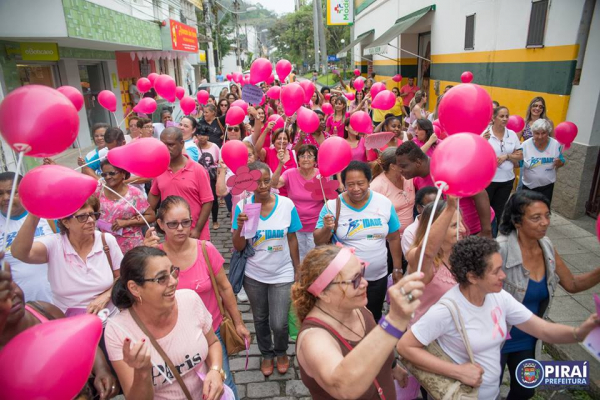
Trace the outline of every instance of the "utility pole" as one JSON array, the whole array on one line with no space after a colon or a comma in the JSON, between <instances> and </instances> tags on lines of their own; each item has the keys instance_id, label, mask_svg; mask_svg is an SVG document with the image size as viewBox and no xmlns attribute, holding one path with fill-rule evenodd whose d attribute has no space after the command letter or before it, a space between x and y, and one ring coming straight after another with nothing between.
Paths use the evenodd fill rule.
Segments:
<instances>
[{"instance_id":1,"label":"utility pole","mask_svg":"<svg viewBox=\"0 0 600 400\"><path fill-rule=\"evenodd\" d=\"M238 71L238 72L242 72L241 61L240 51L239 28L239 1L235 0L233 4L234 4L234 8L235 12L234 14L235 20L235 26L236 46L236 60Z\"/></svg>"},{"instance_id":2,"label":"utility pole","mask_svg":"<svg viewBox=\"0 0 600 400\"><path fill-rule=\"evenodd\" d=\"M317 26L319 30L319 38L321 54L321 66L323 75L328 73L327 68L327 52L325 39L325 35L324 31L325 27L323 23L323 12L321 0L312 0L317 2L318 12L318 22Z\"/></svg>"},{"instance_id":3,"label":"utility pole","mask_svg":"<svg viewBox=\"0 0 600 400\"><path fill-rule=\"evenodd\" d=\"M314 63L315 61L314 69L318 72L320 69L319 50L319 33L317 27L319 26L318 19L319 8L318 7L317 0L313 0L313 33L314 39L313 37L314 45Z\"/></svg>"},{"instance_id":4,"label":"utility pole","mask_svg":"<svg viewBox=\"0 0 600 400\"><path fill-rule=\"evenodd\" d=\"M211 11L211 0L204 0L203 4L204 8L206 28L206 32L209 39L208 43L207 60L208 69L209 75L209 82L216 82L215 60L214 56L213 41L211 21L210 17Z\"/></svg>"}]
</instances>

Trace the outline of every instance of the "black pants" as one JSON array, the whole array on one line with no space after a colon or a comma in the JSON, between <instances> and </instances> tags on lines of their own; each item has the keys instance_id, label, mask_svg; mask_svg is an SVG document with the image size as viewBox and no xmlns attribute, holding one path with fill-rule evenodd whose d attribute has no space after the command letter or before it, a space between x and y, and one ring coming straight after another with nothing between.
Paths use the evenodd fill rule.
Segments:
<instances>
[{"instance_id":1,"label":"black pants","mask_svg":"<svg viewBox=\"0 0 600 400\"><path fill-rule=\"evenodd\" d=\"M228 193L224 198L228 212L231 213L232 211L232 206L233 208L232 201L232 197L231 193Z\"/></svg>"},{"instance_id":2,"label":"black pants","mask_svg":"<svg viewBox=\"0 0 600 400\"><path fill-rule=\"evenodd\" d=\"M523 189L527 190L531 190L542 194L548 199L551 204L552 200L554 186L554 183L551 183L551 184L534 188L528 188L527 186L523 185Z\"/></svg>"},{"instance_id":3,"label":"black pants","mask_svg":"<svg viewBox=\"0 0 600 400\"><path fill-rule=\"evenodd\" d=\"M502 371L499 384L501 385L503 377L503 373L506 365L508 365L510 376L510 391L506 400L526 400L532 398L535 394L535 389L529 389L522 386L518 383L515 377L515 373L518 365L522 361L529 358L534 359L535 357L535 346L534 348L526 350L509 353L501 355L501 367Z\"/></svg>"},{"instance_id":4,"label":"black pants","mask_svg":"<svg viewBox=\"0 0 600 400\"><path fill-rule=\"evenodd\" d=\"M385 296L387 291L387 276L382 278L374 281L368 281L367 294L367 308L373 315L376 322L378 322L382 315L383 304L385 300Z\"/></svg>"},{"instance_id":5,"label":"black pants","mask_svg":"<svg viewBox=\"0 0 600 400\"><path fill-rule=\"evenodd\" d=\"M218 197L216 194L216 179L214 180L210 179L211 188L212 192L214 200L213 200L211 212L212 212L212 217L213 223L217 222L218 221L219 201Z\"/></svg>"},{"instance_id":6,"label":"black pants","mask_svg":"<svg viewBox=\"0 0 600 400\"><path fill-rule=\"evenodd\" d=\"M486 189L489 198L490 204L495 213L495 217L498 224L500 223L502 214L504 210L505 205L509 198L514 184L514 179L504 182L491 182Z\"/></svg>"}]
</instances>

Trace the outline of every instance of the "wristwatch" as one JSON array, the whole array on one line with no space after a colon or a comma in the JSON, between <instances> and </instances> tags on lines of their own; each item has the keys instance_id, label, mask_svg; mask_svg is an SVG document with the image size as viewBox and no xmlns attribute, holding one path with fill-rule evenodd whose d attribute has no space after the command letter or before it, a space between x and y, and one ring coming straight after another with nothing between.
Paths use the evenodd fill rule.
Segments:
<instances>
[{"instance_id":1,"label":"wristwatch","mask_svg":"<svg viewBox=\"0 0 600 400\"><path fill-rule=\"evenodd\" d=\"M223 382L226 380L227 376L224 370L220 367L215 365L210 368L210 370L214 370L220 373Z\"/></svg>"}]
</instances>

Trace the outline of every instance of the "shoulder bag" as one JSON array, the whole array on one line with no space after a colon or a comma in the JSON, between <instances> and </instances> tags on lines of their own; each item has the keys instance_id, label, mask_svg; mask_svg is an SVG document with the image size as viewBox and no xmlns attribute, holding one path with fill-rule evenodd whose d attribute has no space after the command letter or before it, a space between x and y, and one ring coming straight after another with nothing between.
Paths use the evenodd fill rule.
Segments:
<instances>
[{"instance_id":1,"label":"shoulder bag","mask_svg":"<svg viewBox=\"0 0 600 400\"><path fill-rule=\"evenodd\" d=\"M402 359L402 363L434 400L478 400L478 389L461 383L461 381L457 380L430 372L424 371L406 359ZM449 309L455 325L465 345L471 364L475 362L470 344L461 314L457 305L452 299L444 299L439 302ZM426 351L443 360L456 364L443 350L436 340L425 347Z\"/></svg>"},{"instance_id":2,"label":"shoulder bag","mask_svg":"<svg viewBox=\"0 0 600 400\"><path fill-rule=\"evenodd\" d=\"M220 334L227 349L228 355L234 355L246 349L246 345L244 339L238 335L233 322L230 316L224 308L223 303L214 274L211 263L208 256L206 248L206 243L203 239L201 243L203 255L209 272L212 285L219 308L220 312L223 317L223 319L220 325Z\"/></svg>"}]
</instances>

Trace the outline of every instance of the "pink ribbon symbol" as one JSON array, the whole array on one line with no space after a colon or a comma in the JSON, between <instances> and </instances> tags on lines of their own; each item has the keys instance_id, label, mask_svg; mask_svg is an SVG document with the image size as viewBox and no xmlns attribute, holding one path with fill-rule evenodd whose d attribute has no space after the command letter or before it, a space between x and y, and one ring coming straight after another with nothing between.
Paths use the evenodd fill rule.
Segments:
<instances>
[{"instance_id":1,"label":"pink ribbon symbol","mask_svg":"<svg viewBox=\"0 0 600 400\"><path fill-rule=\"evenodd\" d=\"M492 339L496 339L496 333L499 333L502 338L506 337L505 336L505 335L501 327L500 328L499 320L502 315L502 311L500 307L498 306L491 311L491 315L494 325L493 333L492 335Z\"/></svg>"}]
</instances>

